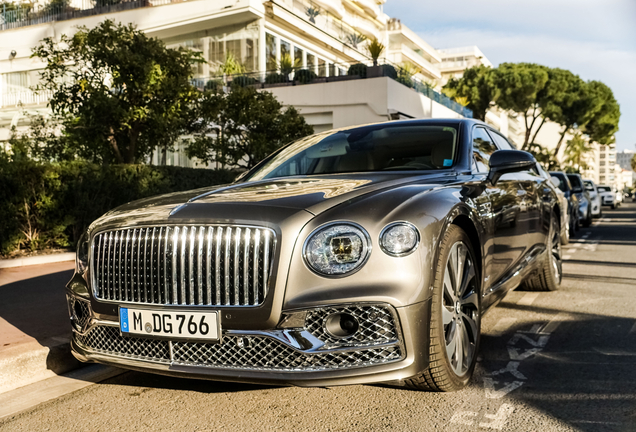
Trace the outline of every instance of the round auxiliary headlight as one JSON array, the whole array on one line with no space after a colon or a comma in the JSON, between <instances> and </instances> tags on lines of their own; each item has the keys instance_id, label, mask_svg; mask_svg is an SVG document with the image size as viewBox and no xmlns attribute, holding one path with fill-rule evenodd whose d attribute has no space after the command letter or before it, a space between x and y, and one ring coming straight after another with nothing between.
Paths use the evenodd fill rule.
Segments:
<instances>
[{"instance_id":1,"label":"round auxiliary headlight","mask_svg":"<svg viewBox=\"0 0 636 432\"><path fill-rule=\"evenodd\" d=\"M405 222L398 222L390 224L385 227L380 235L380 245L382 250L389 255L398 257L407 255L413 252L417 248L420 239L419 232L416 227L409 223Z\"/></svg>"},{"instance_id":2,"label":"round auxiliary headlight","mask_svg":"<svg viewBox=\"0 0 636 432\"><path fill-rule=\"evenodd\" d=\"M334 223L320 227L311 233L304 244L303 253L305 261L311 270L321 275L334 276L343 275L358 269L366 262L371 250L370 238L365 230L357 224L347 222L345 223Z\"/></svg>"}]
</instances>

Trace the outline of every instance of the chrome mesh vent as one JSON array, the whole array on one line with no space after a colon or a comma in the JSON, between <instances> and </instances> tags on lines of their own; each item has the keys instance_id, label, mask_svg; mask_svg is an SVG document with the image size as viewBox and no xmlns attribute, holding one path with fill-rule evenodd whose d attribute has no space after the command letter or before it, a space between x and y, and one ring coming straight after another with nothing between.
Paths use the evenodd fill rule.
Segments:
<instances>
[{"instance_id":1,"label":"chrome mesh vent","mask_svg":"<svg viewBox=\"0 0 636 432\"><path fill-rule=\"evenodd\" d=\"M87 328L91 318L91 313L90 309L89 302L84 300L81 300L72 296L67 295L67 299L68 303L69 311L73 324L77 330L82 331Z\"/></svg>"},{"instance_id":2,"label":"chrome mesh vent","mask_svg":"<svg viewBox=\"0 0 636 432\"><path fill-rule=\"evenodd\" d=\"M178 364L189 365L200 365L221 368L260 370L304 371L314 371L345 368L360 367L399 360L401 356L399 347L395 346L340 352L332 352L320 354L307 354L294 350L278 341L262 336L231 336L224 337L222 345L199 343L173 342L174 362Z\"/></svg>"},{"instance_id":3,"label":"chrome mesh vent","mask_svg":"<svg viewBox=\"0 0 636 432\"><path fill-rule=\"evenodd\" d=\"M384 344L398 341L398 335L394 317L387 307L376 305L360 305L362 306L332 307L326 307L312 310L308 312L305 321L305 328L317 338L325 342L327 348L334 345L341 346L345 344L349 346L374 345ZM359 329L352 337L344 339L336 338L326 333L324 323L327 317L334 313L347 313L351 315L358 321Z\"/></svg>"},{"instance_id":4,"label":"chrome mesh vent","mask_svg":"<svg viewBox=\"0 0 636 432\"><path fill-rule=\"evenodd\" d=\"M92 253L92 270L95 295L98 299L134 303L185 305L244 306L261 304L266 296L275 240L273 230L242 226L157 226L101 232L94 237Z\"/></svg>"},{"instance_id":5,"label":"chrome mesh vent","mask_svg":"<svg viewBox=\"0 0 636 432\"><path fill-rule=\"evenodd\" d=\"M79 344L97 353L112 355L129 358L168 363L170 362L169 345L169 341L152 339L125 337L121 336L119 328L106 326L97 326L88 331L85 335L77 334L76 339Z\"/></svg>"},{"instance_id":6,"label":"chrome mesh vent","mask_svg":"<svg viewBox=\"0 0 636 432\"><path fill-rule=\"evenodd\" d=\"M220 344L189 342L174 342L133 337L121 337L118 327L95 326L84 335L75 335L78 344L92 352L126 358L147 360L162 363L209 367L225 369L296 371L315 371L362 367L393 362L404 358L399 345L373 348L358 348L347 351L330 352L315 354L309 354L294 350L281 342L265 336L248 336L226 335ZM172 344L172 357L170 346Z\"/></svg>"}]
</instances>

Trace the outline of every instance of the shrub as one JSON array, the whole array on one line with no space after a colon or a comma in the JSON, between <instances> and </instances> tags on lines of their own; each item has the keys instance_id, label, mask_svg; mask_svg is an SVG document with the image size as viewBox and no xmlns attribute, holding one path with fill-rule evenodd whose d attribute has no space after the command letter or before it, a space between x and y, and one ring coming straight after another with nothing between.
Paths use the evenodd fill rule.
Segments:
<instances>
[{"instance_id":1,"label":"shrub","mask_svg":"<svg viewBox=\"0 0 636 432\"><path fill-rule=\"evenodd\" d=\"M223 87L224 83L221 79L214 79L206 82L204 88L206 90L214 91Z\"/></svg>"},{"instance_id":2,"label":"shrub","mask_svg":"<svg viewBox=\"0 0 636 432\"><path fill-rule=\"evenodd\" d=\"M396 71L395 67L392 66L387 64L383 64L382 66L381 64L382 72L382 76L389 77L393 79L397 79L398 75L397 71Z\"/></svg>"},{"instance_id":3,"label":"shrub","mask_svg":"<svg viewBox=\"0 0 636 432\"><path fill-rule=\"evenodd\" d=\"M303 70L300 70L295 73L294 80L299 82L303 84L306 84L311 82L315 79L317 78L317 74L312 71L305 69L301 69Z\"/></svg>"},{"instance_id":4,"label":"shrub","mask_svg":"<svg viewBox=\"0 0 636 432\"><path fill-rule=\"evenodd\" d=\"M258 82L255 78L246 76L237 76L235 77L234 77L231 83L232 86L245 87L255 84Z\"/></svg>"},{"instance_id":5,"label":"shrub","mask_svg":"<svg viewBox=\"0 0 636 432\"><path fill-rule=\"evenodd\" d=\"M271 73L266 76L265 81L268 84L273 84L286 82L288 80L281 74L275 73Z\"/></svg>"},{"instance_id":6,"label":"shrub","mask_svg":"<svg viewBox=\"0 0 636 432\"><path fill-rule=\"evenodd\" d=\"M231 182L237 173L225 170L198 169L167 166L119 165L101 166L85 162L41 163L26 159L10 161L0 156L0 210L0 254L7 255L19 249L37 250L52 247L73 247L81 234L91 222L109 210L127 202L160 194L193 189Z\"/></svg>"},{"instance_id":7,"label":"shrub","mask_svg":"<svg viewBox=\"0 0 636 432\"><path fill-rule=\"evenodd\" d=\"M348 70L347 75L352 76L359 76L362 78L366 78L367 76L367 66L363 64L357 63L359 64L354 64L350 66Z\"/></svg>"}]
</instances>

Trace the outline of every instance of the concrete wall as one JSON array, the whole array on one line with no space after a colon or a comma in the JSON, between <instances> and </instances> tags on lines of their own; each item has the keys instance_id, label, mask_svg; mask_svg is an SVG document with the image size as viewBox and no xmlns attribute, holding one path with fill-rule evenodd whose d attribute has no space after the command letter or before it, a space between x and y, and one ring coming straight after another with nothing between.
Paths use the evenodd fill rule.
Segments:
<instances>
[{"instance_id":1,"label":"concrete wall","mask_svg":"<svg viewBox=\"0 0 636 432\"><path fill-rule=\"evenodd\" d=\"M395 118L462 118L461 115L417 92L389 78L376 78L280 87L268 88L281 103L293 106L301 112L309 124L313 125L317 132L330 129L386 121Z\"/></svg>"}]
</instances>

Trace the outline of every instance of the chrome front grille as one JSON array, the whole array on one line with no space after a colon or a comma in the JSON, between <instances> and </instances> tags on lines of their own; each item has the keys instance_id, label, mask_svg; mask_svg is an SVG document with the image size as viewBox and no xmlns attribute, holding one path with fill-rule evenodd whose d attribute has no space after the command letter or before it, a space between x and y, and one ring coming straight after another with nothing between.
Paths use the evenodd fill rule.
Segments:
<instances>
[{"instance_id":1,"label":"chrome front grille","mask_svg":"<svg viewBox=\"0 0 636 432\"><path fill-rule=\"evenodd\" d=\"M75 334L77 343L84 348L94 352L122 358L137 359L160 363L175 364L208 367L223 369L292 371L315 371L362 367L394 362L403 359L403 351L399 345L363 348L354 348L350 350L310 354L295 350L276 339L260 335L225 335L221 343L176 342L133 337L121 337L118 327L97 326L90 329L85 335Z\"/></svg>"},{"instance_id":2,"label":"chrome front grille","mask_svg":"<svg viewBox=\"0 0 636 432\"><path fill-rule=\"evenodd\" d=\"M92 257L92 277L95 295L98 299L131 303L174 305L251 306L262 304L267 294L268 282L275 244L275 234L271 229L243 226L154 226L116 230L99 233L93 238Z\"/></svg>"}]
</instances>

